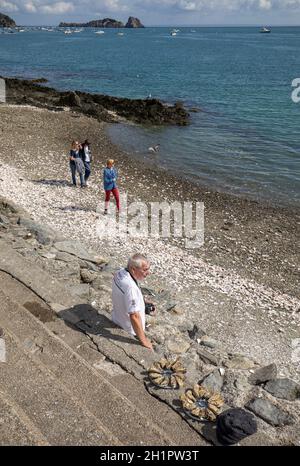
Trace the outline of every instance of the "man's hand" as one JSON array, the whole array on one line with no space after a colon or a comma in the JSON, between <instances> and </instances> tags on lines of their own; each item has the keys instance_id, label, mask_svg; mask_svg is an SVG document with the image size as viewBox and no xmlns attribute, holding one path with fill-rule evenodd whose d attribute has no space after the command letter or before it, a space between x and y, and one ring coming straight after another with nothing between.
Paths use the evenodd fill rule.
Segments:
<instances>
[{"instance_id":1,"label":"man's hand","mask_svg":"<svg viewBox=\"0 0 300 466\"><path fill-rule=\"evenodd\" d=\"M151 341L148 338L144 337L146 338L142 341L141 342L143 346L153 351L154 351L153 348Z\"/></svg>"},{"instance_id":2,"label":"man's hand","mask_svg":"<svg viewBox=\"0 0 300 466\"><path fill-rule=\"evenodd\" d=\"M139 312L135 312L130 314L130 318L132 326L137 337L143 346L153 351L153 349L152 345L150 341L145 335L142 325L140 314Z\"/></svg>"}]
</instances>

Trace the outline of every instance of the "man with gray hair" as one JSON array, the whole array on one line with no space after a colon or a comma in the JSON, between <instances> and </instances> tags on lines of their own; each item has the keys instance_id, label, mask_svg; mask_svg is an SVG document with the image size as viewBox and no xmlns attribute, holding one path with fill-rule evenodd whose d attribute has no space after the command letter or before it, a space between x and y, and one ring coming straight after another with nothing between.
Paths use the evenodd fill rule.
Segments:
<instances>
[{"instance_id":1,"label":"man with gray hair","mask_svg":"<svg viewBox=\"0 0 300 466\"><path fill-rule=\"evenodd\" d=\"M145 335L145 304L143 296L137 281L143 281L149 273L150 264L147 258L141 254L135 254L128 259L127 267L121 269L115 273L112 286L112 300L113 304L112 321L132 335L136 336L144 347L153 350L151 342Z\"/></svg>"}]
</instances>

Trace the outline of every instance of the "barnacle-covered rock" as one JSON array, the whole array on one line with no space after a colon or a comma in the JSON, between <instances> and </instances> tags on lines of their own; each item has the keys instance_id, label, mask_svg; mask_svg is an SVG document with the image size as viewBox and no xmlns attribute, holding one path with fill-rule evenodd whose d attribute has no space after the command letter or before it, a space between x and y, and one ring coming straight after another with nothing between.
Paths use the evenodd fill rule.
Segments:
<instances>
[{"instance_id":1,"label":"barnacle-covered rock","mask_svg":"<svg viewBox=\"0 0 300 466\"><path fill-rule=\"evenodd\" d=\"M215 421L224 403L224 401L219 393L213 392L205 387L198 384L195 384L192 389L187 389L185 393L180 396L180 398L183 407L188 414L195 418L197 418L200 420L204 420Z\"/></svg>"},{"instance_id":2,"label":"barnacle-covered rock","mask_svg":"<svg viewBox=\"0 0 300 466\"><path fill-rule=\"evenodd\" d=\"M165 357L154 363L152 365L148 370L148 374L150 379L154 384L159 386L163 388L169 388L178 389L184 385L185 377L186 370L178 358L169 358Z\"/></svg>"}]
</instances>

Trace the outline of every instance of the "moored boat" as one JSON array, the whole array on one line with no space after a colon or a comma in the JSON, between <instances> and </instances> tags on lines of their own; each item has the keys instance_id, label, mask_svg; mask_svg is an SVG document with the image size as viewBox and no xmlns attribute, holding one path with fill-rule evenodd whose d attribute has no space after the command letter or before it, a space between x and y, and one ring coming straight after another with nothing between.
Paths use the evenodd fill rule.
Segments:
<instances>
[{"instance_id":1,"label":"moored boat","mask_svg":"<svg viewBox=\"0 0 300 466\"><path fill-rule=\"evenodd\" d=\"M263 27L260 31L260 33L270 33L271 31L271 30L265 27Z\"/></svg>"}]
</instances>

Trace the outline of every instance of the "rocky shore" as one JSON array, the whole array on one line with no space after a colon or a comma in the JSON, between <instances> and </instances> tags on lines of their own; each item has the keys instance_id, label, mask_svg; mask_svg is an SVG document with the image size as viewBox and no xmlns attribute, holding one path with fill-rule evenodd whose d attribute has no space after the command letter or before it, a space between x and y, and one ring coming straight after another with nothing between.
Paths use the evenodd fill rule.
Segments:
<instances>
[{"instance_id":1,"label":"rocky shore","mask_svg":"<svg viewBox=\"0 0 300 466\"><path fill-rule=\"evenodd\" d=\"M299 376L300 352L298 281L298 263L297 238L300 213L272 207L199 188L132 159L112 145L105 133L106 123L79 113L72 108L59 112L36 107L2 104L0 108L1 130L1 167L0 182L1 192L10 202L3 202L0 220L1 237L27 259L43 268L67 285L71 293L89 302L94 308L109 315L111 273L125 263L129 254L141 250L151 259L153 273L144 285L144 293L152 296L158 307L158 316L148 318L147 332L155 344L155 355L166 353L179 354L187 368L189 381L202 380L222 393L228 406L245 406L258 416L260 437L256 444L299 444ZM202 200L205 206L205 245L200 249L186 250L180 239L99 237L99 228L103 222L103 199L101 170L107 157L117 158L121 193L127 193L129 201ZM86 190L75 189L69 184L68 149L73 138L81 140L88 138L92 143L94 158L91 182ZM172 406L172 396L147 386L148 391ZM86 255L91 247L106 267L100 267ZM12 212L6 205L12 201L26 211L26 215Z\"/></svg>"},{"instance_id":2,"label":"rocky shore","mask_svg":"<svg viewBox=\"0 0 300 466\"><path fill-rule=\"evenodd\" d=\"M92 117L100 121L115 123L123 119L131 120L137 123L162 125L164 124L187 125L189 122L189 114L179 102L172 106L163 103L156 99L132 99L113 97L105 95L93 94L77 91L61 92L37 83L44 83L44 80L25 80L10 78L4 78L6 83L6 96L8 104L30 105L55 111L61 111L72 108L72 111Z\"/></svg>"}]
</instances>

